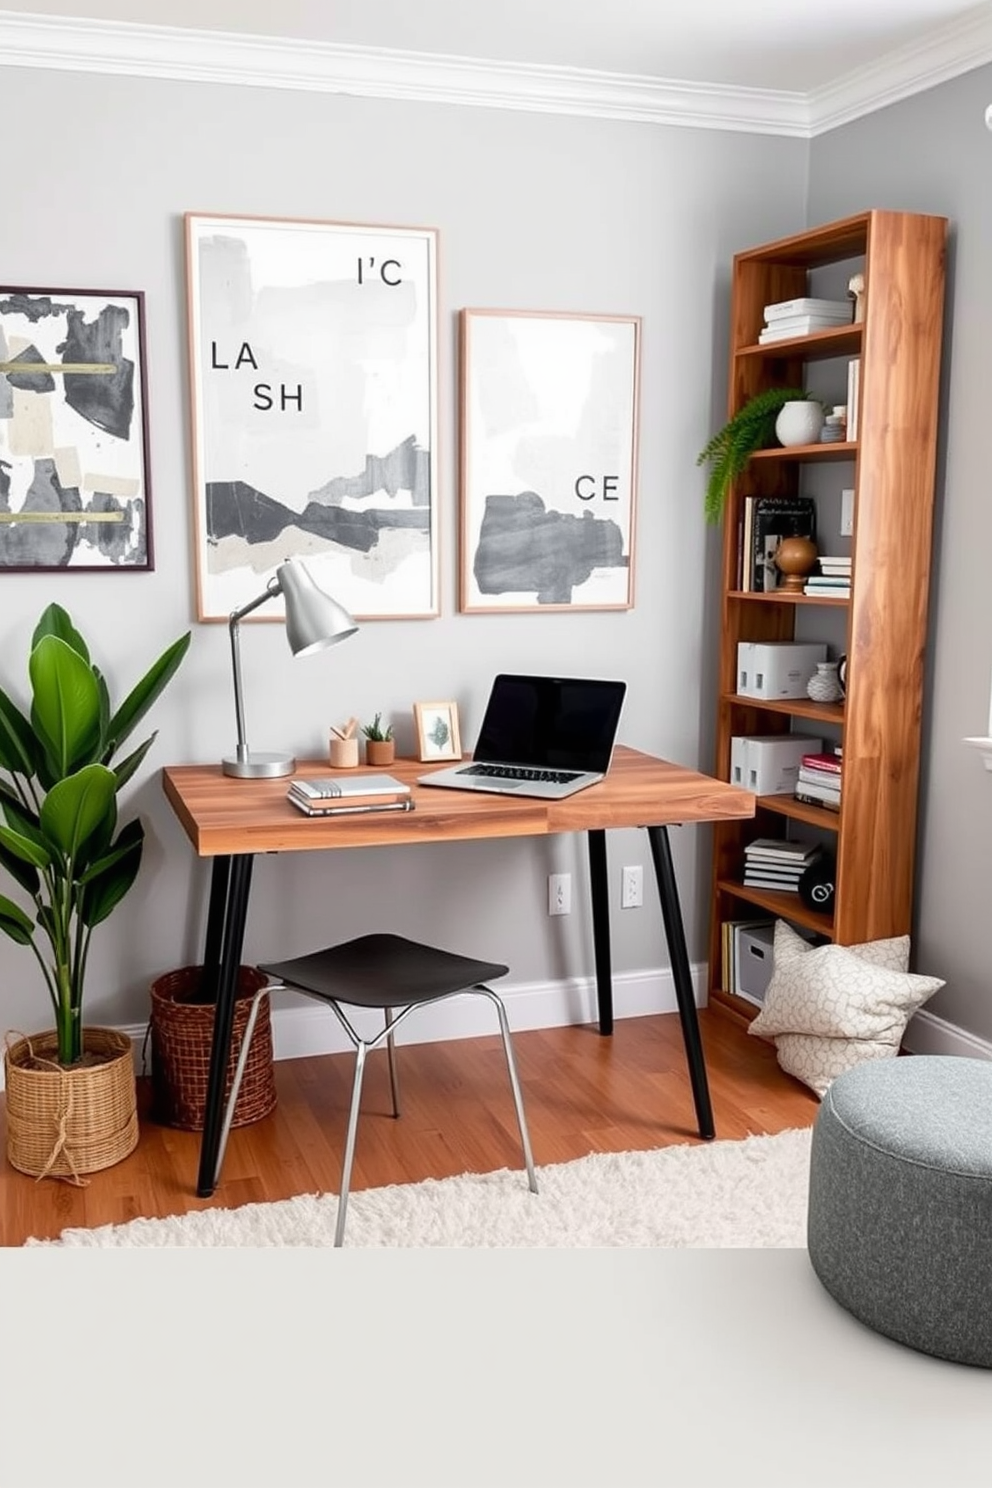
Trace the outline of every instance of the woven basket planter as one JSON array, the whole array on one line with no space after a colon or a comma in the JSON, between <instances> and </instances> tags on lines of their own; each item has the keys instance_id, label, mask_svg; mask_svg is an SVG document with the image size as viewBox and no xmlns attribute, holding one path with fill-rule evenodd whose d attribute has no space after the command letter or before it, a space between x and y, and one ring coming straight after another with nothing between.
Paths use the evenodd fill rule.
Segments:
<instances>
[{"instance_id":1,"label":"woven basket planter","mask_svg":"<svg viewBox=\"0 0 992 1488\"><path fill-rule=\"evenodd\" d=\"M86 1027L83 1031L84 1055L96 1056L99 1062L65 1068L58 1064L56 1031L14 1038L5 1051L8 1162L18 1171L36 1177L50 1176L71 1179L112 1166L131 1154L139 1140L134 1065L130 1037L116 1030Z\"/></svg>"},{"instance_id":2,"label":"woven basket planter","mask_svg":"<svg viewBox=\"0 0 992 1488\"><path fill-rule=\"evenodd\" d=\"M151 1013L153 1117L160 1123L185 1130L203 1130L215 1005L189 1002L199 989L202 967L192 965L159 977L151 986ZM262 997L243 1078L231 1124L236 1128L255 1122L270 1114L277 1102L274 1077L270 998ZM226 1075L224 1097L226 1102L246 1029L252 996L269 979L255 967L239 967L230 1053Z\"/></svg>"}]
</instances>

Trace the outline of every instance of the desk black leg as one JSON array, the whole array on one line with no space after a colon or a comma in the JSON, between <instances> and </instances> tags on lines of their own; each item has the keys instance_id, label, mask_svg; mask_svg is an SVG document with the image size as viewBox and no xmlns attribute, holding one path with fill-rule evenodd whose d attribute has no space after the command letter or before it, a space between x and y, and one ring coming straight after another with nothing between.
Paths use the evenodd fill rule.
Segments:
<instances>
[{"instance_id":1,"label":"desk black leg","mask_svg":"<svg viewBox=\"0 0 992 1488\"><path fill-rule=\"evenodd\" d=\"M652 826L647 829L654 865L670 957L700 1136L706 1140L716 1136L684 931L684 927L667 828L662 826Z\"/></svg>"},{"instance_id":2,"label":"desk black leg","mask_svg":"<svg viewBox=\"0 0 992 1488\"><path fill-rule=\"evenodd\" d=\"M216 1185L216 1167L222 1123L224 1094L231 1039L238 975L242 951L253 860L251 854L233 857L225 868L223 859L215 863L208 928L208 950L216 955L218 939L220 943L220 959L216 983L216 1001L197 1188L197 1197L211 1197ZM223 931L218 935L215 921L223 908Z\"/></svg>"},{"instance_id":3,"label":"desk black leg","mask_svg":"<svg viewBox=\"0 0 992 1488\"><path fill-rule=\"evenodd\" d=\"M607 865L606 832L601 829L588 830L588 847L594 941L594 952L600 1035L612 1035L614 1023Z\"/></svg>"}]
</instances>

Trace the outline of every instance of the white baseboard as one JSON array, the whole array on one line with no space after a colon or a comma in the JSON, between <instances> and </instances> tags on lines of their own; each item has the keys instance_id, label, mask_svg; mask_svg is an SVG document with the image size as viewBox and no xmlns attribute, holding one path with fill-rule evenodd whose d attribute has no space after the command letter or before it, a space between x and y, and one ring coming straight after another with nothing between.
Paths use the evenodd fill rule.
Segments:
<instances>
[{"instance_id":1,"label":"white baseboard","mask_svg":"<svg viewBox=\"0 0 992 1488\"><path fill-rule=\"evenodd\" d=\"M589 1023L597 1020L595 983L593 978L576 978L565 981L496 986L504 1000L513 1032ZM274 1058L280 1060L352 1051L349 1041L332 1013L314 1003L275 992L272 1011ZM491 1006L485 999L468 996L423 1009L397 1031L397 1042L414 1044L490 1035L497 1031ZM992 1044L923 1009L911 1019L903 1043L914 1054L947 1054L992 1060ZM614 974L614 1013L616 1019L678 1011L671 970ZM150 1049L146 1060L141 1059L147 1024L121 1026L132 1040L136 1073L150 1074ZM705 1005L705 966L694 966L692 973L697 1006ZM0 1090L4 1089L3 1068L0 1063Z\"/></svg>"}]
</instances>

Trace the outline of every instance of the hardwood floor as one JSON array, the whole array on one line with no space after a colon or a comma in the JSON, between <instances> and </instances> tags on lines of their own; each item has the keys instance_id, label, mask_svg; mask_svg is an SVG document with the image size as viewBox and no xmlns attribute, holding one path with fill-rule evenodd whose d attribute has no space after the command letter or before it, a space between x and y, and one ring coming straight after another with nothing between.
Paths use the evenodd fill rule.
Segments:
<instances>
[{"instance_id":1,"label":"hardwood floor","mask_svg":"<svg viewBox=\"0 0 992 1488\"><path fill-rule=\"evenodd\" d=\"M138 1147L126 1161L91 1176L86 1188L21 1175L4 1162L0 1169L0 1244L19 1247L27 1237L54 1238L64 1227L99 1225L215 1207L230 1207L320 1191L337 1191L353 1059L348 1054L278 1062L274 1068L279 1102L270 1118L232 1132L220 1186L211 1200L195 1197L200 1134L174 1130L143 1119ZM514 1034L514 1043L536 1164L563 1162L596 1151L644 1149L699 1140L677 1014L618 1020L613 1038L602 1038L593 1026L565 1027ZM390 1119L385 1054L370 1056L355 1158L353 1189L518 1166L522 1160L501 1046L496 1036L406 1047L398 1051L402 1119ZM811 1092L779 1070L773 1048L721 1013L702 1011L700 1018L718 1138L731 1139L813 1124L819 1102ZM139 1081L139 1109L147 1110L150 1082ZM0 1117L0 1142L6 1143L5 1110Z\"/></svg>"}]
</instances>

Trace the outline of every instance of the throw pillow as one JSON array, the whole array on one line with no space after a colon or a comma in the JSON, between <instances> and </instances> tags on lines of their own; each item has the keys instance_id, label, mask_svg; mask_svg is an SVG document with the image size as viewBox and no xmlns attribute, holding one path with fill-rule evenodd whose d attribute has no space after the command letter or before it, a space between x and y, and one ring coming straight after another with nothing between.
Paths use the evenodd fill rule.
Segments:
<instances>
[{"instance_id":1,"label":"throw pillow","mask_svg":"<svg viewBox=\"0 0 992 1488\"><path fill-rule=\"evenodd\" d=\"M773 970L759 1015L749 1024L749 1032L776 1042L780 1065L822 1095L833 1078L864 1059L896 1055L910 1016L944 983L941 979L908 973L909 936L846 947L835 944L812 947L782 920L775 926Z\"/></svg>"}]
</instances>

